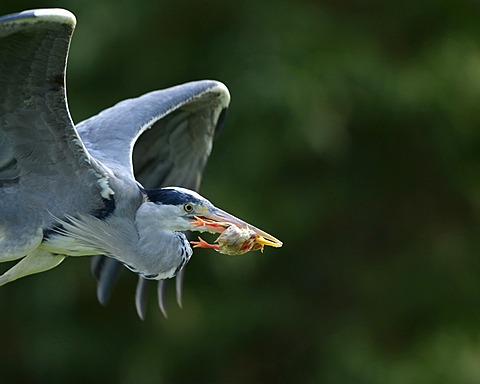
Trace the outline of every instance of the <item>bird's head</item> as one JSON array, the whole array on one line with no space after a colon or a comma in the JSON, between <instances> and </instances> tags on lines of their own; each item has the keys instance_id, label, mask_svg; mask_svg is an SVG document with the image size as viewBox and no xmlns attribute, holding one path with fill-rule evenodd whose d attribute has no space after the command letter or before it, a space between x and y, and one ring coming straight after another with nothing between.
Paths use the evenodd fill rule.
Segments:
<instances>
[{"instance_id":1,"label":"bird's head","mask_svg":"<svg viewBox=\"0 0 480 384\"><path fill-rule=\"evenodd\" d=\"M209 201L196 192L184 188L174 187L169 187L153 190L146 190L149 201L155 204L163 228L175 231L189 231L206 232L223 234L223 241L218 245L208 244L201 239L197 242L192 242L195 247L212 248L220 252L233 255L244 253L251 250L263 250L263 246L282 247L282 242L271 235L220 209L216 207ZM235 231L230 230L235 227Z\"/></svg>"}]
</instances>

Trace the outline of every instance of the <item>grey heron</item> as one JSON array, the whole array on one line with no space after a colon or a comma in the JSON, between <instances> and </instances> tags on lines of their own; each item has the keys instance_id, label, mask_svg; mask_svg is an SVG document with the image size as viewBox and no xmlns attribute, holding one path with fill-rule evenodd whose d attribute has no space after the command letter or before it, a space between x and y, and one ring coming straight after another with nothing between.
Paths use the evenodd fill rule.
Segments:
<instances>
[{"instance_id":1,"label":"grey heron","mask_svg":"<svg viewBox=\"0 0 480 384\"><path fill-rule=\"evenodd\" d=\"M164 280L181 274L193 251L185 235L186 231L222 233L231 226L252 234L253 241L245 251L259 249L266 245L277 247L283 245L278 239L216 207L197 192L213 141L223 121L230 98L227 88L218 81L198 81L148 93L136 98L125 100L76 125L72 121L67 105L65 81L66 62L71 39L76 23L74 15L63 9L42 9L26 11L0 17L0 262L21 260L0 276L0 285L56 267L68 256L94 256L92 270L98 281L97 296L101 303L108 301L114 281L122 265L139 275L136 296L137 311L143 319L145 312L145 285L147 280L159 280L159 304L164 313L163 294ZM200 241L195 246L219 248Z\"/></svg>"}]
</instances>

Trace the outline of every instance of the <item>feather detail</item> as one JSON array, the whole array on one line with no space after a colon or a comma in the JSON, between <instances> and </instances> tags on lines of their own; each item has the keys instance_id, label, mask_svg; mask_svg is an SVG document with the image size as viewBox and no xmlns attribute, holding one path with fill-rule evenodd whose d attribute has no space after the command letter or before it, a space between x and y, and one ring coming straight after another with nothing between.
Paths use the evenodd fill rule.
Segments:
<instances>
[{"instance_id":1,"label":"feather detail","mask_svg":"<svg viewBox=\"0 0 480 384\"><path fill-rule=\"evenodd\" d=\"M52 253L73 256L106 255L119 261L132 271L148 279L158 280L174 277L190 258L193 252L184 234L180 232L164 230L155 226L148 226L149 221L145 220L144 225L139 225L138 218L134 221L113 216L104 220L88 215L80 215L76 217L66 215L64 219L56 218L57 225L50 230L50 235L42 243L41 248Z\"/></svg>"},{"instance_id":2,"label":"feather detail","mask_svg":"<svg viewBox=\"0 0 480 384\"><path fill-rule=\"evenodd\" d=\"M110 255L111 249L110 244L114 243L116 238L108 228L109 226L107 222L92 216L80 215L77 218L66 214L65 219L55 218L58 223L52 230L54 234L44 241L42 247L53 253L66 254L70 256L81 256L102 254L106 254Z\"/></svg>"}]
</instances>

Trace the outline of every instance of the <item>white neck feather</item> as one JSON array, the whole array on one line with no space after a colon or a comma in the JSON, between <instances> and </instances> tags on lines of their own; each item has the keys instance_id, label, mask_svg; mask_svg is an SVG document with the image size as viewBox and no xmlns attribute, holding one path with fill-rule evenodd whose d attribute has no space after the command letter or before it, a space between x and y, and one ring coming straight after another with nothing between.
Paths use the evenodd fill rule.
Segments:
<instances>
[{"instance_id":1,"label":"white neck feather","mask_svg":"<svg viewBox=\"0 0 480 384\"><path fill-rule=\"evenodd\" d=\"M184 234L178 231L183 230L181 218L172 210L173 206L159 206L149 201L141 205L136 213L134 221L130 219L112 217L102 220L91 216L69 217L67 221L58 220L63 227L61 231L44 242L42 246L49 252L77 256L104 254L118 260L135 272L152 279L161 279L173 277L178 270L188 261L193 252Z\"/></svg>"}]
</instances>

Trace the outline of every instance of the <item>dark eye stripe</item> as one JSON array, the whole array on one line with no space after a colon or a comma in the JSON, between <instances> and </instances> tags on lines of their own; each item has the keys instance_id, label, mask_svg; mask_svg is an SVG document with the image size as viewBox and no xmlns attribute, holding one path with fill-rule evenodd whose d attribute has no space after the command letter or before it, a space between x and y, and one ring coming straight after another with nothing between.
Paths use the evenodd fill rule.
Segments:
<instances>
[{"instance_id":1,"label":"dark eye stripe","mask_svg":"<svg viewBox=\"0 0 480 384\"><path fill-rule=\"evenodd\" d=\"M196 204L201 203L201 201L190 195L177 190L165 188L165 189L148 190L144 190L148 197L151 202L158 203L166 205L179 205L183 204L192 203Z\"/></svg>"}]
</instances>

